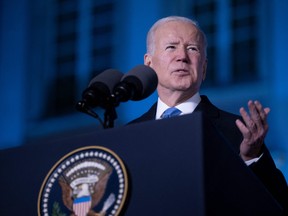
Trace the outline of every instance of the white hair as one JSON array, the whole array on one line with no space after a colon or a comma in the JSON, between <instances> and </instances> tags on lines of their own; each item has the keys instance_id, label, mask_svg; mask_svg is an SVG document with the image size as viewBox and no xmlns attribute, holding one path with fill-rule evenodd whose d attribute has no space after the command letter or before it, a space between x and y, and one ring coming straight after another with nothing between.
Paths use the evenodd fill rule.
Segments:
<instances>
[{"instance_id":1,"label":"white hair","mask_svg":"<svg viewBox=\"0 0 288 216\"><path fill-rule=\"evenodd\" d=\"M207 43L206 35L204 33L199 26L197 21L185 17L177 16L169 16L158 20L150 29L147 34L146 45L147 53L153 54L154 53L155 45L154 36L157 29L158 28L162 25L169 22L173 21L177 21L189 23L193 25L198 29L201 34L202 38L203 38L204 48L205 55L206 55Z\"/></svg>"}]
</instances>

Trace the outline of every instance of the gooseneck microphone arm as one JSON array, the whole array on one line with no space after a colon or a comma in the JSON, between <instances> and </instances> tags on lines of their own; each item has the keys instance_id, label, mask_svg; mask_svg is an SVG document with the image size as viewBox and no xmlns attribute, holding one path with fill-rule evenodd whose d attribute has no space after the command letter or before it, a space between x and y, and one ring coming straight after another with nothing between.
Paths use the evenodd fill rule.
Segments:
<instances>
[{"instance_id":1,"label":"gooseneck microphone arm","mask_svg":"<svg viewBox=\"0 0 288 216\"><path fill-rule=\"evenodd\" d=\"M114 126L114 122L117 118L118 117L117 114L115 106L110 106L112 107L108 107L105 109L104 118L104 127L105 129L109 128L113 128Z\"/></svg>"},{"instance_id":2,"label":"gooseneck microphone arm","mask_svg":"<svg viewBox=\"0 0 288 216\"><path fill-rule=\"evenodd\" d=\"M83 112L89 115L98 120L103 128L105 128L106 127L102 120L96 112L95 113L91 107L87 107L83 101L78 101L76 105L77 106L75 106L78 111Z\"/></svg>"},{"instance_id":3,"label":"gooseneck microphone arm","mask_svg":"<svg viewBox=\"0 0 288 216\"><path fill-rule=\"evenodd\" d=\"M89 115L98 120L102 127L103 128L105 129L114 127L114 122L117 118L117 115L116 110L114 106L103 108L105 109L104 116L104 123L102 120L99 116L93 109L93 108L88 106L81 100L82 101L78 101L75 107L79 111Z\"/></svg>"}]
</instances>

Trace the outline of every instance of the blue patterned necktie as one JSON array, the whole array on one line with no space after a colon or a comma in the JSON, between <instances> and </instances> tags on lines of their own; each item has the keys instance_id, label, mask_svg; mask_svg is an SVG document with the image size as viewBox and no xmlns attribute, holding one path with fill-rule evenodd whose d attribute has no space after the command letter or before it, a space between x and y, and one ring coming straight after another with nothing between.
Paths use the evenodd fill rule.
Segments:
<instances>
[{"instance_id":1,"label":"blue patterned necktie","mask_svg":"<svg viewBox=\"0 0 288 216\"><path fill-rule=\"evenodd\" d=\"M172 107L167 109L166 109L161 116L162 119L167 118L168 118L180 115L181 113L182 112L178 109L174 107Z\"/></svg>"}]
</instances>

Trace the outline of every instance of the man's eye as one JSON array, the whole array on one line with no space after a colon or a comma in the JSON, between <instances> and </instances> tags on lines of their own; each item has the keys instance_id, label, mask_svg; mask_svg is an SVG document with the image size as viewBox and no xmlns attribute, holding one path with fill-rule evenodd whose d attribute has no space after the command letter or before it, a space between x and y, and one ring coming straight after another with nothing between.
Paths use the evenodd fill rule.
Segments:
<instances>
[{"instance_id":1,"label":"man's eye","mask_svg":"<svg viewBox=\"0 0 288 216\"><path fill-rule=\"evenodd\" d=\"M200 50L196 47L189 47L186 49L193 51L198 51Z\"/></svg>"},{"instance_id":2,"label":"man's eye","mask_svg":"<svg viewBox=\"0 0 288 216\"><path fill-rule=\"evenodd\" d=\"M167 46L166 49L166 50L171 49L175 49L175 46L169 45L171 46Z\"/></svg>"}]
</instances>

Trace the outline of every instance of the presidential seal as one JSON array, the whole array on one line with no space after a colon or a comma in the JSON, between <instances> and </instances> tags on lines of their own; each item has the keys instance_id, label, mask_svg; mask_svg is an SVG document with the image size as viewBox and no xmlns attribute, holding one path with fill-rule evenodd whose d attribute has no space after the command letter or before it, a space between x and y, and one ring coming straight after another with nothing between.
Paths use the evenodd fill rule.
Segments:
<instances>
[{"instance_id":1,"label":"presidential seal","mask_svg":"<svg viewBox=\"0 0 288 216\"><path fill-rule=\"evenodd\" d=\"M69 153L59 160L52 168L47 175L41 187L38 198L38 215L45 216L113 216L119 214L125 202L128 188L128 184L127 173L124 165L120 158L113 152L107 148L96 146L91 146L78 149Z\"/></svg>"}]
</instances>

